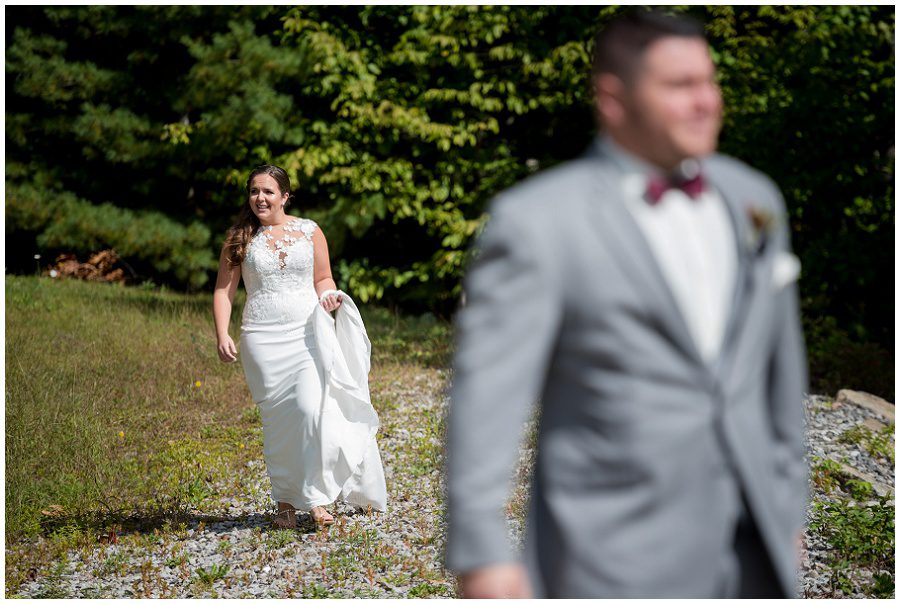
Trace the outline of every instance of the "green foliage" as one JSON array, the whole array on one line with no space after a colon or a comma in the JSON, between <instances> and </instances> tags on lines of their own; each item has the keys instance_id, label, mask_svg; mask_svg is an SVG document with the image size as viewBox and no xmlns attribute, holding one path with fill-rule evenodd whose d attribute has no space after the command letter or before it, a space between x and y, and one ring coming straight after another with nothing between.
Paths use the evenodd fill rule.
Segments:
<instances>
[{"instance_id":1,"label":"green foliage","mask_svg":"<svg viewBox=\"0 0 900 604\"><path fill-rule=\"evenodd\" d=\"M338 597L327 587L318 583L304 583L302 590L302 597L312 599L324 599Z\"/></svg>"},{"instance_id":2,"label":"green foliage","mask_svg":"<svg viewBox=\"0 0 900 604\"><path fill-rule=\"evenodd\" d=\"M55 195L67 192L96 206L109 202L125 212L153 209L186 226L200 220L213 234L204 244L215 259L223 236L243 200L243 181L252 166L265 160L285 165L295 182L298 212L319 221L329 239L338 284L363 301L381 300L414 311L447 314L456 306L470 244L484 223L484 205L496 193L534 172L580 154L595 133L587 71L593 33L623 8L570 6L303 6L299 7L161 6L17 7L7 10L6 180L9 191L26 183ZM801 258L803 309L815 332L810 339L814 383L828 389L858 378L860 387L886 395L893 391L893 285L893 250L894 22L890 6L701 6L682 8L706 21L727 109L721 148L770 174L784 193L791 216L794 246ZM205 260L189 259L191 269L178 273L159 257L145 263L139 278L197 284L196 270L212 270ZM6 228L15 243L6 262L12 271L33 270L32 256L42 243ZM175 245L172 257L186 252Z\"/></svg>"},{"instance_id":3,"label":"green foliage","mask_svg":"<svg viewBox=\"0 0 900 604\"><path fill-rule=\"evenodd\" d=\"M839 442L861 445L873 458L883 457L893 464L895 460L893 440L894 425L885 426L880 432L875 432L863 425L858 425L849 429L840 435Z\"/></svg>"},{"instance_id":4,"label":"green foliage","mask_svg":"<svg viewBox=\"0 0 900 604\"><path fill-rule=\"evenodd\" d=\"M849 479L845 481L845 486L849 491L851 496L854 500L862 502L870 500L875 492L872 484L863 480Z\"/></svg>"},{"instance_id":5,"label":"green foliage","mask_svg":"<svg viewBox=\"0 0 900 604\"><path fill-rule=\"evenodd\" d=\"M548 165L580 152L592 137L587 80L589 61L587 47L597 15L596 9L545 7L420 6L343 8L302 6L290 10L284 20L285 41L304 51L316 76L302 87L306 144L277 158L301 182L308 201L321 209L316 215L342 259L337 269L341 283L364 300L385 298L414 308L450 311L458 296L469 243L482 224L484 204L492 195L530 173L529 165ZM570 136L573 146L562 148L560 138Z\"/></svg>"},{"instance_id":6,"label":"green foliage","mask_svg":"<svg viewBox=\"0 0 900 604\"><path fill-rule=\"evenodd\" d=\"M170 273L178 280L194 287L202 286L208 280L208 271L216 266L209 244L209 229L201 223L195 222L186 227L159 212L149 211L128 211L109 203L96 205L67 192L51 193L28 184L7 187L5 216L7 232L15 232L20 238L26 233L37 233L36 242L40 249L87 253L112 247L121 256L150 265L157 273Z\"/></svg>"},{"instance_id":7,"label":"green foliage","mask_svg":"<svg viewBox=\"0 0 900 604\"><path fill-rule=\"evenodd\" d=\"M862 566L877 571L889 573L893 570L895 557L894 506L885 498L881 498L875 506L860 506L851 501L838 500L834 501L825 500L814 503L809 523L809 528L823 535L828 542L831 554L830 564L833 570L832 587L847 594L852 593L851 573ZM872 595L883 595L887 588L886 579L882 576L867 588Z\"/></svg>"},{"instance_id":8,"label":"green foliage","mask_svg":"<svg viewBox=\"0 0 900 604\"><path fill-rule=\"evenodd\" d=\"M781 186L791 213L794 245L802 260L804 311L812 317L833 316L854 341L872 340L893 349L893 300L886 292L893 291L893 256L883 252L894 247L893 186L894 164L894 16L891 7L857 6L721 6L708 9L709 23L727 109L722 148L766 172Z\"/></svg>"},{"instance_id":9,"label":"green foliage","mask_svg":"<svg viewBox=\"0 0 900 604\"><path fill-rule=\"evenodd\" d=\"M845 330L840 328L837 319L831 316L810 316L814 312L812 303L807 301L808 314L804 315L803 322L810 372L811 391L832 394L843 388L863 390L893 401L895 389L894 360L893 349L873 342L857 342Z\"/></svg>"},{"instance_id":10,"label":"green foliage","mask_svg":"<svg viewBox=\"0 0 900 604\"><path fill-rule=\"evenodd\" d=\"M168 568L172 569L187 564L191 561L187 553L182 552L176 556L172 556L167 559L165 564Z\"/></svg>"},{"instance_id":11,"label":"green foliage","mask_svg":"<svg viewBox=\"0 0 900 604\"><path fill-rule=\"evenodd\" d=\"M812 467L811 478L818 488L827 494L832 492L834 488L840 485L841 479L841 464L831 459L823 459L815 458Z\"/></svg>"},{"instance_id":12,"label":"green foliage","mask_svg":"<svg viewBox=\"0 0 900 604\"><path fill-rule=\"evenodd\" d=\"M895 585L893 575L889 573L879 573L874 576L875 581L868 592L871 597L882 599L890 599L894 598L895 592Z\"/></svg>"},{"instance_id":13,"label":"green foliage","mask_svg":"<svg viewBox=\"0 0 900 604\"><path fill-rule=\"evenodd\" d=\"M225 230L243 199L242 180L249 167L271 157L270 144L278 151L301 143L298 131L288 123L296 108L289 86L302 76L302 55L278 49L273 34L280 22L272 7L139 6L19 7L8 10L7 78L11 84L6 109L7 159L6 171L7 191L29 186L48 207L33 210L55 218L37 225L7 224L7 236L16 240L6 263L12 271L27 269L32 253L59 245L67 251L95 251L100 239L113 237L108 228L133 222L129 235L116 236L117 252L145 279L149 277L195 288L209 281ZM70 208L52 204L56 197L80 199L75 216L65 214ZM139 225L149 227L148 234L139 233Z\"/></svg>"},{"instance_id":14,"label":"green foliage","mask_svg":"<svg viewBox=\"0 0 900 604\"><path fill-rule=\"evenodd\" d=\"M214 582L225 578L230 568L228 565L222 565L214 564L208 569L200 568L196 570L197 578L197 582L202 585L209 587L211 587Z\"/></svg>"}]
</instances>

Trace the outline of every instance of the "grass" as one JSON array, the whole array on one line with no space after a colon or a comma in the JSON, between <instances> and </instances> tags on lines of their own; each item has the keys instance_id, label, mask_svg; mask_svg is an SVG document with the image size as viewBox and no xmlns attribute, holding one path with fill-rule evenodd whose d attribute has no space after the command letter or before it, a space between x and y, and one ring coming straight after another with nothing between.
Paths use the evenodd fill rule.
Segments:
<instances>
[{"instance_id":1,"label":"grass","mask_svg":"<svg viewBox=\"0 0 900 604\"><path fill-rule=\"evenodd\" d=\"M251 406L237 366L217 361L207 298L81 282L6 276L6 459L6 542L44 534L60 520L97 511L112 516L116 510L193 505L204 498L203 474L193 470L197 462L215 473L218 451L233 445L228 435L203 432L207 426L234 425L233 411ZM56 514L42 513L58 505Z\"/></svg>"},{"instance_id":2,"label":"grass","mask_svg":"<svg viewBox=\"0 0 900 604\"><path fill-rule=\"evenodd\" d=\"M224 585L242 585L244 573L231 553L234 544L225 540L218 545L229 566L202 567L181 548L190 524L216 514L217 485L233 484L238 491L248 462L261 463L262 445L259 411L250 398L240 365L220 363L215 352L210 296L33 277L6 276L6 594L9 598L34 571L41 577L41 597L69 597L64 576L68 562L115 540L132 553L152 546L165 551L160 566L101 550L100 575L141 575L131 590L134 596L170 597L178 593L159 573L165 567L194 588L192 595L207 597ZM446 419L437 400L446 381L451 348L450 326L429 317L401 317L381 308L365 307L362 312L374 346L369 389L382 422L379 440L386 468L393 468L388 497L395 507L428 499L443 502L441 470ZM413 513L404 514L390 530L403 530L403 543L389 543L359 520L347 523L344 518L317 536L313 546L322 550L321 563L303 571L280 597L384 597L386 589L405 588L409 597L455 597L453 581L440 570L442 513ZM818 489L844 498L818 505L814 526L838 552L833 561L835 591L847 591L860 567L883 569L893 565L893 507L882 501L876 506L861 504L874 498L871 485L842 476L838 462L814 459L812 477ZM251 537L260 565L309 544L297 532L255 529ZM893 462L894 452L890 426L880 433L862 429L846 433L841 439ZM518 468L509 513L521 522L528 504L528 461ZM893 591L893 574L879 571L866 589L874 597ZM533 451L539 417L535 416L523 438ZM232 316L232 334L236 336L243 297L239 291Z\"/></svg>"},{"instance_id":3,"label":"grass","mask_svg":"<svg viewBox=\"0 0 900 604\"><path fill-rule=\"evenodd\" d=\"M134 549L185 536L187 523L215 512L216 486L240 476L248 461L263 459L259 411L252 402L239 364L222 364L216 356L210 294L186 295L165 290L18 276L6 276L6 594L11 595L37 568L48 596L63 593L56 569L71 551L88 552L114 536ZM425 429L405 451L397 451L399 475L413 472L402 464L414 465L421 474L438 475L443 418L423 411L406 415L398 408L397 393L412 392L423 371L433 373L449 361L451 327L430 317L404 318L382 308L365 307L363 313L374 346L371 385L373 402L388 433L409 422L421 422ZM348 572L384 572L391 563L410 566L420 552L395 553L392 558L368 548L365 554L343 562ZM122 568L123 561L113 555L103 563L101 573L141 572L142 580L133 593L149 594L159 580L157 568ZM194 577L197 589L207 589L216 569L198 569L184 553L165 558L166 564ZM274 531L259 539L267 552L295 545L296 536ZM236 341L244 295L239 290L233 307L231 332ZM356 535L331 533L329 547ZM318 593L318 587L306 587L303 593ZM432 524L422 524L422 530L437 531Z\"/></svg>"}]
</instances>

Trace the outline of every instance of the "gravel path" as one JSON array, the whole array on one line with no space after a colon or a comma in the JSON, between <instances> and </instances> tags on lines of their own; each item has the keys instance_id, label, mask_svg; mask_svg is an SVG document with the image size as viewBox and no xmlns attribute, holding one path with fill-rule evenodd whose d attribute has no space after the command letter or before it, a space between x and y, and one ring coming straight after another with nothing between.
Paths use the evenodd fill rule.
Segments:
<instances>
[{"instance_id":1,"label":"gravel path","mask_svg":"<svg viewBox=\"0 0 900 604\"><path fill-rule=\"evenodd\" d=\"M845 464L865 475L870 483L875 483L876 489L893 496L895 467L884 458L874 458L860 445L841 442L840 437L848 431L867 422L889 423L887 419L868 409L850 404L834 405L829 397L811 396L807 400L807 457L814 465L816 458L826 459ZM799 575L802 594L806 597L841 597L841 593L834 593L829 585L831 574L828 563L830 550L822 537L807 529L805 533L805 548ZM828 495L810 481L810 492L814 500L836 502L839 495L848 496L838 490ZM872 572L862 570L857 574L852 597L867 597L859 587L862 582L871 583ZM872 500L859 505L876 505L876 501ZM807 518L811 519L812 505L807 510Z\"/></svg>"},{"instance_id":2,"label":"gravel path","mask_svg":"<svg viewBox=\"0 0 900 604\"><path fill-rule=\"evenodd\" d=\"M116 543L70 550L66 559L38 572L14 594L21 597L342 597L455 597L455 581L440 568L444 537L439 426L445 410L446 371L432 370L386 385L382 395L393 402L382 414L382 429L379 440L389 489L388 513L372 514L339 503L331 508L339 522L327 530L317 532L308 516L301 516L300 531L274 530L271 523L273 509L262 459L249 461L238 493L233 485L218 485L219 496L196 511L185 524L150 533L122 535ZM847 461L856 469L877 478L886 485L894 485L894 467L870 457L860 446L839 443L839 435L876 414L848 404L832 409L826 398L813 396L807 400L808 420L807 444L809 456ZM827 550L822 538L807 535L808 547L800 575L803 592L807 597L831 596L827 576ZM527 500L526 476L534 453L527 445L523 447L515 492L510 502L510 535L519 542L522 526L518 518Z\"/></svg>"},{"instance_id":3,"label":"gravel path","mask_svg":"<svg viewBox=\"0 0 900 604\"><path fill-rule=\"evenodd\" d=\"M371 597L381 598L455 596L455 581L442 570L441 512L441 457L422 458L423 454L440 449L440 440L433 427L439 425L446 404L442 393L447 371L427 370L407 379L382 386L378 394L392 403L381 415L380 447L388 486L388 512L371 514L342 503L328 507L338 522L324 531L317 531L308 515L299 515L300 530L277 530L271 525L274 511L263 459L249 461L238 490L233 483L215 485L216 498L191 512L191 519L180 527L168 527L158 532L118 536L117 543L70 550L67 560L37 571L35 579L22 585L15 595L22 597Z\"/></svg>"}]
</instances>

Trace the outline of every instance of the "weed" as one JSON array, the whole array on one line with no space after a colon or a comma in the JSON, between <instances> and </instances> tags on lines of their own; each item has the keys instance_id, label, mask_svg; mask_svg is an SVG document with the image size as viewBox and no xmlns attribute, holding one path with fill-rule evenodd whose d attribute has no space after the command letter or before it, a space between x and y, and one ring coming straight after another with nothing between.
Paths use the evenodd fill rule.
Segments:
<instances>
[{"instance_id":1,"label":"weed","mask_svg":"<svg viewBox=\"0 0 900 604\"><path fill-rule=\"evenodd\" d=\"M875 598L884 599L888 599L893 598L895 590L895 584L893 576L888 573L879 573L874 576L874 582L869 590L867 590L867 594Z\"/></svg>"},{"instance_id":2,"label":"weed","mask_svg":"<svg viewBox=\"0 0 900 604\"><path fill-rule=\"evenodd\" d=\"M47 575L46 579L42 582L39 590L35 597L40 599L59 598L67 598L71 597L68 591L62 584L62 575L66 570L68 563L68 558L64 554L51 569Z\"/></svg>"},{"instance_id":3,"label":"weed","mask_svg":"<svg viewBox=\"0 0 900 604\"><path fill-rule=\"evenodd\" d=\"M332 591L325 586L317 583L304 583L302 591L302 597L310 599L325 599L333 597Z\"/></svg>"},{"instance_id":4,"label":"weed","mask_svg":"<svg viewBox=\"0 0 900 604\"><path fill-rule=\"evenodd\" d=\"M255 404L251 406L248 406L242 411L241 416L242 421L256 425L261 422L261 416L259 406Z\"/></svg>"},{"instance_id":5,"label":"weed","mask_svg":"<svg viewBox=\"0 0 900 604\"><path fill-rule=\"evenodd\" d=\"M197 577L195 581L199 585L208 587L212 586L214 582L225 578L230 568L228 565L221 565L213 564L208 570L201 568L196 570Z\"/></svg>"},{"instance_id":6,"label":"weed","mask_svg":"<svg viewBox=\"0 0 900 604\"><path fill-rule=\"evenodd\" d=\"M839 436L838 441L847 444L857 445L864 449L870 456L876 459L880 457L889 460L893 465L895 458L893 439L894 426L892 422L891 424L882 428L879 432L875 432L863 425L857 425L847 430Z\"/></svg>"},{"instance_id":7,"label":"weed","mask_svg":"<svg viewBox=\"0 0 900 604\"><path fill-rule=\"evenodd\" d=\"M866 434L870 431L865 426L857 425L844 431L838 438L838 442L849 444L861 444L865 438Z\"/></svg>"},{"instance_id":8,"label":"weed","mask_svg":"<svg viewBox=\"0 0 900 604\"><path fill-rule=\"evenodd\" d=\"M811 461L813 462L811 475L811 479L817 487L827 494L831 493L835 487L839 486L841 473L841 464L833 460L814 457Z\"/></svg>"},{"instance_id":9,"label":"weed","mask_svg":"<svg viewBox=\"0 0 900 604\"><path fill-rule=\"evenodd\" d=\"M289 544L297 541L298 537L298 531L291 529L278 529L267 532L266 547L268 551L278 550Z\"/></svg>"},{"instance_id":10,"label":"weed","mask_svg":"<svg viewBox=\"0 0 900 604\"><path fill-rule=\"evenodd\" d=\"M424 598L441 595L449 595L450 587L445 584L427 582L423 582L416 585L411 588L408 593L410 597L417 598Z\"/></svg>"},{"instance_id":11,"label":"weed","mask_svg":"<svg viewBox=\"0 0 900 604\"><path fill-rule=\"evenodd\" d=\"M874 488L870 483L863 480L851 479L847 479L844 484L845 489L849 492L852 498L857 501L867 501L873 498L874 492Z\"/></svg>"},{"instance_id":12,"label":"weed","mask_svg":"<svg viewBox=\"0 0 900 604\"><path fill-rule=\"evenodd\" d=\"M227 557L233 552L234 544L227 537L223 537L218 541L217 546L217 550Z\"/></svg>"},{"instance_id":13,"label":"weed","mask_svg":"<svg viewBox=\"0 0 900 604\"><path fill-rule=\"evenodd\" d=\"M119 551L110 554L105 558L99 568L95 571L95 575L99 577L114 576L119 576L123 574L127 567L128 560L128 556L125 552Z\"/></svg>"},{"instance_id":14,"label":"weed","mask_svg":"<svg viewBox=\"0 0 900 604\"><path fill-rule=\"evenodd\" d=\"M852 501L839 500L835 501L820 500L814 502L808 528L826 538L830 551L829 565L832 572L830 579L833 590L849 595L853 592L852 570L864 567L879 571L893 571L895 558L894 509L887 498L882 497L873 506L861 506ZM876 590L884 588L886 580L882 579L870 589Z\"/></svg>"},{"instance_id":15,"label":"weed","mask_svg":"<svg viewBox=\"0 0 900 604\"><path fill-rule=\"evenodd\" d=\"M176 555L171 556L166 560L165 565L169 568L174 568L186 565L190 563L190 559L187 553L182 552L175 556Z\"/></svg>"}]
</instances>

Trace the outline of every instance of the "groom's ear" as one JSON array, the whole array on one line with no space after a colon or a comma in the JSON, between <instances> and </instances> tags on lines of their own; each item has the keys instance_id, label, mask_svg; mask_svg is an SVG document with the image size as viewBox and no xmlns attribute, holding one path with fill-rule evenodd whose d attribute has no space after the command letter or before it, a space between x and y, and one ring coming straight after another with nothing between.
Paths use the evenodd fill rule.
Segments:
<instances>
[{"instance_id":1,"label":"groom's ear","mask_svg":"<svg viewBox=\"0 0 900 604\"><path fill-rule=\"evenodd\" d=\"M593 77L594 96L595 106L600 123L609 126L619 126L625 119L626 114L624 97L625 91L625 85L621 78L611 73L599 73Z\"/></svg>"}]
</instances>

